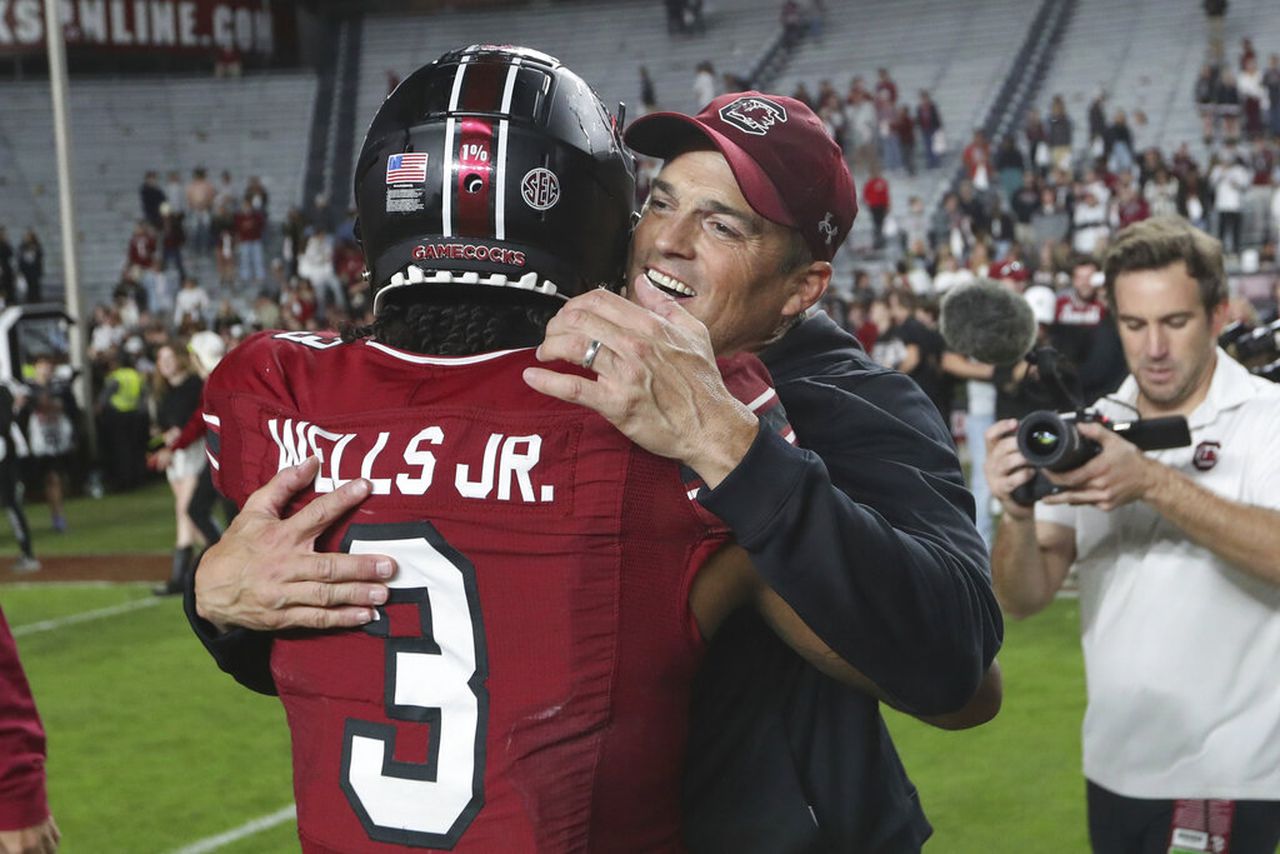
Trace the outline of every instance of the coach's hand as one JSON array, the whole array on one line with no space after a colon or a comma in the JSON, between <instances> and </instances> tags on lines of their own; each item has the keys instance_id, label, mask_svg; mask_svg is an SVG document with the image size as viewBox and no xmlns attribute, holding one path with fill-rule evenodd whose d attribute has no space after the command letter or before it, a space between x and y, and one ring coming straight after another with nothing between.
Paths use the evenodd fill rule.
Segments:
<instances>
[{"instance_id":1,"label":"coach's hand","mask_svg":"<svg viewBox=\"0 0 1280 854\"><path fill-rule=\"evenodd\" d=\"M292 628L336 628L361 626L377 617L373 607L385 603L388 594L385 582L395 573L395 563L389 556L372 554L316 553L314 540L338 518L361 503L369 494L370 483L363 479L352 481L334 492L317 497L286 520L280 516L292 496L316 478L319 462L314 456L298 466L284 469L251 495L217 545L205 552L195 574L196 612L223 632L235 626L264 631Z\"/></svg>"},{"instance_id":2,"label":"coach's hand","mask_svg":"<svg viewBox=\"0 0 1280 854\"><path fill-rule=\"evenodd\" d=\"M539 368L525 369L524 382L539 392L594 409L645 450L684 462L713 488L742 460L757 435L758 422L753 413L727 390L719 372L706 327L672 299L655 289L642 274L632 283L639 305L606 290L595 290L570 300L548 324L546 336L537 352L540 362L564 361L581 364L594 340L602 343L589 367L597 374L595 379Z\"/></svg>"}]
</instances>

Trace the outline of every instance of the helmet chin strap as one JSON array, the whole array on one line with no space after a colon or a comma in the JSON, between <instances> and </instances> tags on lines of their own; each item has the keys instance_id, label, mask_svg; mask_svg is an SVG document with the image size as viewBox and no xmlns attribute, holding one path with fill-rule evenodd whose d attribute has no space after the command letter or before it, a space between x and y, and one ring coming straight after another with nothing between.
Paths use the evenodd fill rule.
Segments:
<instances>
[{"instance_id":1,"label":"helmet chin strap","mask_svg":"<svg viewBox=\"0 0 1280 854\"><path fill-rule=\"evenodd\" d=\"M374 314L380 310L383 295L389 291L415 285L448 284L512 288L564 299L558 292L557 286L549 280L540 280L537 272L530 272L518 278L511 278L504 274L484 274L474 271L427 270L411 263L404 270L393 275L389 283L378 290L374 297Z\"/></svg>"}]
</instances>

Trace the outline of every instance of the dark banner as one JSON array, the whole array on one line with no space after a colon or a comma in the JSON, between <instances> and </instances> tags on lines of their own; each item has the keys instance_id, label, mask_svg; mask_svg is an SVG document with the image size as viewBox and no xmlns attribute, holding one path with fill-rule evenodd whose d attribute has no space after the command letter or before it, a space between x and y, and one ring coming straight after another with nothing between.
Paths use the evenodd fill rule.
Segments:
<instances>
[{"instance_id":1,"label":"dark banner","mask_svg":"<svg viewBox=\"0 0 1280 854\"><path fill-rule=\"evenodd\" d=\"M60 0L62 20L69 55L84 50L135 53L158 51L185 54L235 53L247 58L272 56L277 50L276 33L281 4L262 0ZM0 0L0 56L45 51L44 0Z\"/></svg>"}]
</instances>

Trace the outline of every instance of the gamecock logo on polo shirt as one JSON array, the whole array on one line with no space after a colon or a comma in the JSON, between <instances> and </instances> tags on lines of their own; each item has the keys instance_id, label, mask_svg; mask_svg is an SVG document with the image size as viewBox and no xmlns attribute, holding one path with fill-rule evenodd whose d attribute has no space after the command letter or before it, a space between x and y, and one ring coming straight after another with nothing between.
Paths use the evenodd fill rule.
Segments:
<instances>
[{"instance_id":1,"label":"gamecock logo on polo shirt","mask_svg":"<svg viewBox=\"0 0 1280 854\"><path fill-rule=\"evenodd\" d=\"M787 121L787 114L785 108L773 101L761 97L747 96L736 100L726 105L719 110L721 120L736 127L749 134L763 136L776 124Z\"/></svg>"},{"instance_id":2,"label":"gamecock logo on polo shirt","mask_svg":"<svg viewBox=\"0 0 1280 854\"><path fill-rule=\"evenodd\" d=\"M1216 465L1219 457L1220 443L1216 441L1201 441L1194 450L1193 465L1198 471L1208 471Z\"/></svg>"}]
</instances>

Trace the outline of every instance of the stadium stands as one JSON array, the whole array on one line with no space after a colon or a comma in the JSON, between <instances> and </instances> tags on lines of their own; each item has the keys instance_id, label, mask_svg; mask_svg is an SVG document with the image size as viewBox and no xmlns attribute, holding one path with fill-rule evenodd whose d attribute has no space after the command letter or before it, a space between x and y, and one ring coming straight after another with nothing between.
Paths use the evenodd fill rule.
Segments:
<instances>
[{"instance_id":1,"label":"stadium stands","mask_svg":"<svg viewBox=\"0 0 1280 854\"><path fill-rule=\"evenodd\" d=\"M668 36L662 5L648 0L593 1L554 6L554 13L539 4L500 11L447 11L431 16L371 16L364 19L360 91L356 114L358 139L386 92L386 71L392 70L402 75L448 49L476 42L513 43L539 49L558 57L595 86L605 104L627 103L629 116L639 115L639 66L647 66L654 81L659 107L683 110L694 109L692 83L698 61L710 59L718 72L745 73L779 32L778 0L739 0L717 3L708 15L706 36Z\"/></svg>"},{"instance_id":2,"label":"stadium stands","mask_svg":"<svg viewBox=\"0 0 1280 854\"><path fill-rule=\"evenodd\" d=\"M478 41L523 43L559 56L595 85L607 103L625 102L632 117L639 113L640 65L650 69L660 108L694 109L693 80L697 63L710 59L718 73L745 74L759 63L781 34L779 0L708 3L705 35L669 35L662 7L651 0L583 0L569 4L536 2L499 9L450 9L433 14L368 14L341 27L355 48L337 70L341 85L321 88L317 71L256 74L234 80L198 76L73 79L71 86L82 272L89 304L105 299L119 272L127 237L138 214L137 188L145 171L179 169L185 181L194 165L206 165L212 177L227 168L239 188L251 174L261 174L272 196L272 221L278 224L288 207L302 204L309 158L341 207L349 181L333 162L351 159L335 137L348 131L357 140L387 89L389 72L399 77L446 49ZM1202 164L1208 159L1191 95L1192 83L1206 49L1202 6L1142 0L1116 4L1100 0L961 0L943 5L924 0L888 4L828 3L821 35L804 39L763 85L786 94L802 83L813 93L825 78L842 94L856 74L872 86L877 68L887 67L898 87L900 103L914 107L918 89L929 89L942 115L950 148L939 169L888 173L894 214L902 216L909 196L919 195L932 212L957 171L960 152L1020 74L1018 53L1047 7L1070 9L1069 22L1052 46L1043 83L1023 82L1019 97L1032 90L1031 104L1043 113L1051 95L1061 92L1076 126L1077 163L1088 151L1086 107L1100 86L1109 92L1108 112L1127 109L1138 149L1154 144L1169 153L1185 140ZM6 109L0 117L0 219L15 242L28 225L34 226L45 243L47 279L56 293L62 274L47 82L0 83ZM1253 37L1262 60L1280 44L1280 25L1266 0L1235 0L1227 17L1227 59L1234 65L1241 36ZM863 215L837 264L837 287L847 289L855 268L885 269L897 255L869 256L872 218ZM1245 196L1244 241L1261 244L1271 188L1255 187ZM214 279L209 261L187 254L208 284Z\"/></svg>"},{"instance_id":3,"label":"stadium stands","mask_svg":"<svg viewBox=\"0 0 1280 854\"><path fill-rule=\"evenodd\" d=\"M888 67L899 89L899 102L914 106L918 89L928 89L939 108L949 142L949 153L940 170L919 172L914 178L898 172L889 176L894 210L904 210L909 196L920 195L931 209L951 168L1012 69L1010 64L1040 4L1005 0L964 0L943 4L922 0L905 0L897 3L876 5L873 12L829 11L822 41L805 43L770 88L787 94L803 83L813 92L818 82L827 77L842 94L855 73L873 85L877 67ZM855 226L854 241L859 247L870 243L870 217L860 217ZM867 175L854 175L861 185Z\"/></svg>"},{"instance_id":4,"label":"stadium stands","mask_svg":"<svg viewBox=\"0 0 1280 854\"><path fill-rule=\"evenodd\" d=\"M140 215L138 189L146 170L180 170L185 182L194 166L205 165L214 177L227 168L240 188L250 175L260 175L275 200L273 216L280 216L301 198L307 139L315 95L315 74L308 72L261 74L237 79L212 79L205 77L166 77L72 80L70 87L75 185L82 285L90 304L107 298L119 275L128 236ZM57 207L57 179L48 81L0 84L0 98L6 106L0 117L0 174L5 182L0 198L0 222L8 226L12 237L31 224L45 243L47 279L61 281L62 262Z\"/></svg>"},{"instance_id":5,"label":"stadium stands","mask_svg":"<svg viewBox=\"0 0 1280 854\"><path fill-rule=\"evenodd\" d=\"M1212 150L1202 141L1202 128L1193 99L1194 82L1207 55L1207 24L1200 3L1172 3L1150 0L1115 3L1108 0L1077 0L1073 15L1063 33L1037 101L1043 110L1051 94L1061 93L1074 124L1076 149L1082 152L1087 146L1087 107L1101 88L1108 92L1107 118L1118 108L1128 111L1137 149L1154 146L1169 154L1185 142L1200 163L1207 163ZM1225 21L1226 63L1238 67L1240 38L1249 37L1260 47L1262 64L1280 42L1280 21L1270 0L1232 0ZM1245 199L1245 244L1262 242L1272 188L1251 188ZM1145 124L1133 121L1136 110L1146 115Z\"/></svg>"}]
</instances>

